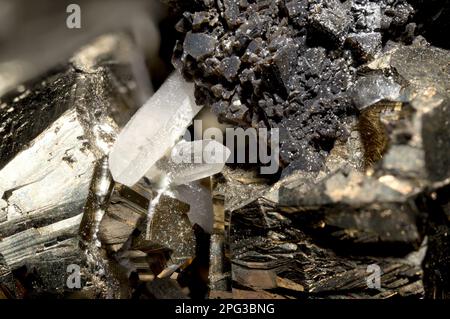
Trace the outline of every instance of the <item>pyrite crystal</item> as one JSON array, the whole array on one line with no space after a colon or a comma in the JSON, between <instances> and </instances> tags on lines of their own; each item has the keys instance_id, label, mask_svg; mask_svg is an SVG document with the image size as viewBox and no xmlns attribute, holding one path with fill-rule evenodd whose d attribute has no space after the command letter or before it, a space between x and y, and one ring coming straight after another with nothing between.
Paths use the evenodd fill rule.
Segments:
<instances>
[{"instance_id":1,"label":"pyrite crystal","mask_svg":"<svg viewBox=\"0 0 450 319\"><path fill-rule=\"evenodd\" d=\"M440 1L402 0L220 0L167 0L169 17L161 25L161 61L156 56L155 21L140 7L146 1L136 1L123 19L136 16L136 23L107 21L94 29L90 15L86 16L87 34L52 52L48 59L19 56L3 64L0 50L0 298L114 298L157 299L248 298L307 299L416 298L445 299L450 297L450 203L450 52L441 30L450 22L449 8L428 6ZM260 174L260 163L233 163L232 153L253 151L250 145L229 148L216 140L198 138L198 134L216 125L219 133L228 128L279 129L280 170L272 175ZM8 25L7 16L0 11L0 28ZM160 62L170 60L176 69L165 68ZM0 29L0 46L8 36ZM213 149L213 158L205 159L205 151ZM68 49L70 56L57 63ZM202 129L191 124L202 120ZM279 146L267 143L273 152ZM27 62L41 61L26 68ZM194 131L194 141L187 138Z\"/></svg>"},{"instance_id":2,"label":"pyrite crystal","mask_svg":"<svg viewBox=\"0 0 450 319\"><path fill-rule=\"evenodd\" d=\"M0 229L0 254L5 264L13 273L20 270L23 274L23 280L28 276L35 276L36 285L28 293L62 294L71 292L66 283L68 266L74 264L81 266L87 294L94 293L100 296L118 296L113 282L93 283L102 278L98 269L92 269L89 259L79 247L81 237L90 240L96 236L96 215L91 218L86 214L95 214L96 191L99 187L91 184L95 166L100 164L115 140L120 126L124 124L137 109L139 92L132 65L137 63L129 53L136 49L131 39L125 34L108 34L98 38L75 54L68 64L55 68L39 78L23 85L1 97L0 124L1 151L0 170L1 216ZM86 229L79 238L79 230L82 219L87 219ZM13 289L10 293L14 296L20 298L21 291Z\"/></svg>"}]
</instances>

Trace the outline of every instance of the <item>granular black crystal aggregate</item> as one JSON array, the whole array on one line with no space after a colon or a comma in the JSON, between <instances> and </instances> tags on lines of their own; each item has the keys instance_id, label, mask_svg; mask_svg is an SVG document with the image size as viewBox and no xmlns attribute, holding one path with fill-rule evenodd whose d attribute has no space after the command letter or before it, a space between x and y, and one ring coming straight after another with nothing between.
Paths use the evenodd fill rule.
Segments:
<instances>
[{"instance_id":1,"label":"granular black crystal aggregate","mask_svg":"<svg viewBox=\"0 0 450 319\"><path fill-rule=\"evenodd\" d=\"M351 101L351 87L359 77L358 68L371 60L392 41L410 44L419 31L414 20L418 13L408 1L383 0L379 1L359 0L193 0L171 2L182 18L176 26L182 37L176 45L173 62L176 67L182 70L187 79L195 80L198 103L210 106L222 121L244 127L265 128L263 127L280 128L281 158L283 165L308 171L320 169L324 159L337 140L345 140L349 134L346 128L347 120L357 112Z\"/></svg>"}]
</instances>

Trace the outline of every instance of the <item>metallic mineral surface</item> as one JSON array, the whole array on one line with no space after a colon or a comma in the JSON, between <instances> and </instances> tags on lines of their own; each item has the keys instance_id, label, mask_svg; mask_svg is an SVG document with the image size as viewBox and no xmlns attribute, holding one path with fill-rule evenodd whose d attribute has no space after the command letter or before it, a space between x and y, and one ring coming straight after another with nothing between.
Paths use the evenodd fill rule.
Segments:
<instances>
[{"instance_id":1,"label":"metallic mineral surface","mask_svg":"<svg viewBox=\"0 0 450 319\"><path fill-rule=\"evenodd\" d=\"M8 50L0 48L0 299L32 299L36 298L139 299L446 299L450 298L450 48L443 35L450 19L450 10L439 0L163 0L168 11L148 12L142 8L157 8L154 1L130 0L129 8L104 0L123 15L107 13L96 26L90 12L85 18L86 30L45 54L30 55L19 50L16 58L8 57ZM242 145L198 136L212 128L218 134L234 128L279 128L281 145L263 140L265 146L280 150L280 171L262 175L259 163L235 163L232 156L252 153L251 137ZM13 21L0 10L0 46L36 36L38 48L48 46L52 38L63 39L70 31L41 36L15 33ZM214 148L213 162L205 160L203 149ZM97 8L81 0L83 11ZM60 18L49 14L49 25ZM158 14L167 15L161 23L156 18Z\"/></svg>"},{"instance_id":2,"label":"metallic mineral surface","mask_svg":"<svg viewBox=\"0 0 450 319\"><path fill-rule=\"evenodd\" d=\"M415 10L416 1L354 1L322 0L242 1L226 0L218 2L208 1L186 1L182 4L173 0L174 7L185 11L176 29L186 36L176 44L174 65L183 71L186 77L195 81L197 101L209 105L222 121L242 126L279 128L281 132L281 158L284 165L311 171L319 170L334 143L346 139L349 133L348 120L357 113L358 104L367 102L371 99L382 99L398 92L397 86L388 84L389 79L379 79L375 89L368 87L358 92L368 100L354 103L350 88L362 83L364 76L358 70L362 64L369 62L389 47L392 41L409 44L413 41L419 18L425 18Z\"/></svg>"}]
</instances>

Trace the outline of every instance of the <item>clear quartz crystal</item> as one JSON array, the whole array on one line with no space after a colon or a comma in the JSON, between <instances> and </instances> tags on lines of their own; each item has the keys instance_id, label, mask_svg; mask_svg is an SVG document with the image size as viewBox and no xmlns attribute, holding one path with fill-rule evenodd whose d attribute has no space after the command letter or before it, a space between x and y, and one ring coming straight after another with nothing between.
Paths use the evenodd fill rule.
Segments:
<instances>
[{"instance_id":1,"label":"clear quartz crystal","mask_svg":"<svg viewBox=\"0 0 450 319\"><path fill-rule=\"evenodd\" d=\"M183 134L193 119L202 107L196 105L194 97L194 85L185 81L179 73L175 71L161 87L144 105L127 124L119 136L111 152L109 161L111 172L115 181L131 187L139 181L153 165L169 151Z\"/></svg>"},{"instance_id":2,"label":"clear quartz crystal","mask_svg":"<svg viewBox=\"0 0 450 319\"><path fill-rule=\"evenodd\" d=\"M231 153L227 147L214 140L198 140L200 141L189 142L183 141L177 144L172 150L169 156L162 159L147 172L146 177L152 181L157 183L164 178L168 177L171 185L181 185L214 175L221 172Z\"/></svg>"}]
</instances>

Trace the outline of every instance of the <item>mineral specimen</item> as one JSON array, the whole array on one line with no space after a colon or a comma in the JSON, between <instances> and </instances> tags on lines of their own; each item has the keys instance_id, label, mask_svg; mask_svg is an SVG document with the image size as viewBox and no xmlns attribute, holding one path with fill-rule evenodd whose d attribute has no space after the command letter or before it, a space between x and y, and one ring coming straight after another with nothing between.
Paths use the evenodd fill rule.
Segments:
<instances>
[{"instance_id":1,"label":"mineral specimen","mask_svg":"<svg viewBox=\"0 0 450 319\"><path fill-rule=\"evenodd\" d=\"M107 210L99 226L99 238L103 246L109 251L118 252L128 240L139 223L146 217L151 195L138 184L133 190L123 185L116 184L113 190Z\"/></svg>"},{"instance_id":2,"label":"mineral specimen","mask_svg":"<svg viewBox=\"0 0 450 319\"><path fill-rule=\"evenodd\" d=\"M179 33L172 61L177 70L164 81L169 72L151 72L154 85L163 84L149 100L151 86L140 46L154 52L157 41L144 37L154 26L143 11L138 13L138 23L125 33L104 34L79 50L67 62L49 70L49 60L18 57L0 63L0 286L0 299L49 297L162 299L169 298L298 298L302 299L381 298L450 298L449 246L450 218L450 124L450 54L439 27L447 25L449 9L428 7L422 0L241 0L164 0L172 4L171 17L161 25L163 32L172 28ZM256 152L250 142L228 147L200 135L213 126L220 132L230 127L279 129L280 143L266 141L273 155L280 148L281 169L270 176L259 171L264 162L232 164L228 157ZM171 32L163 37L162 58L167 61L175 41ZM50 53L51 64L79 39ZM153 67L161 60L150 54L147 63ZM35 77L32 81L18 85L22 76ZM27 62L40 60L43 64L27 67ZM0 32L0 41L7 40L9 32ZM45 68L47 73L34 76Z\"/></svg>"},{"instance_id":3,"label":"mineral specimen","mask_svg":"<svg viewBox=\"0 0 450 319\"><path fill-rule=\"evenodd\" d=\"M389 298L395 296L424 296L426 291L435 298L447 296L448 289L443 278L449 273L432 262L433 258L444 260L442 250L447 241L440 232L447 230L448 223L443 221L446 204L446 190L449 180L448 171L441 164L448 160L448 150L434 149L449 136L449 125L442 122L448 121L448 70L449 54L433 47L416 44L408 47L400 45L382 56L369 67L375 72L381 71L396 75L390 79L377 73L370 73L355 84L355 100L362 111L357 128L363 157L355 157L355 144L351 139L344 144L337 143L328 156L322 170L318 172L294 171L265 194L239 207L230 208L234 283L236 288L259 291L275 291L284 296L306 296L310 298L343 298L342 293L350 293L355 298ZM370 290L366 282L367 270L374 264L382 270L381 291ZM379 149L378 155L370 161L369 167L362 164L375 149ZM288 288L278 285L280 277L294 282ZM438 279L431 267L438 267L442 277ZM421 59L425 56L433 56L432 61Z\"/></svg>"},{"instance_id":4,"label":"mineral specimen","mask_svg":"<svg viewBox=\"0 0 450 319\"><path fill-rule=\"evenodd\" d=\"M3 256L0 260L0 299L11 299L16 296L15 295L14 290L15 292L15 281L12 273L10 269L11 268L7 266Z\"/></svg>"},{"instance_id":5,"label":"mineral specimen","mask_svg":"<svg viewBox=\"0 0 450 319\"><path fill-rule=\"evenodd\" d=\"M371 33L350 34L347 39L347 41L352 48L357 58L364 62L368 62L374 59L381 49L382 45L382 37L380 33L376 32L369 32Z\"/></svg>"},{"instance_id":6,"label":"mineral specimen","mask_svg":"<svg viewBox=\"0 0 450 319\"><path fill-rule=\"evenodd\" d=\"M212 233L213 227L213 213L212 196L210 186L208 182L209 178L206 179L175 187L171 190L175 193L175 197L181 201L189 204L190 208L188 215L192 224L197 224L207 233Z\"/></svg>"},{"instance_id":7,"label":"mineral specimen","mask_svg":"<svg viewBox=\"0 0 450 319\"><path fill-rule=\"evenodd\" d=\"M358 80L352 89L354 92L353 97L353 102L356 107L361 110L368 106L372 106L378 102L385 100L392 101L399 100L400 94L401 86L395 82L392 78L388 78L382 75L377 74L373 74L362 78Z\"/></svg>"},{"instance_id":8,"label":"mineral specimen","mask_svg":"<svg viewBox=\"0 0 450 319\"><path fill-rule=\"evenodd\" d=\"M224 205L225 197L222 186L224 182L222 178L213 178L212 188L213 202L213 218L214 218L212 235L210 241L210 257L208 278L210 291L209 298L228 297L231 289L231 264L229 258L229 239L227 235L229 228L229 218L227 218Z\"/></svg>"},{"instance_id":9,"label":"mineral specimen","mask_svg":"<svg viewBox=\"0 0 450 319\"><path fill-rule=\"evenodd\" d=\"M381 1L288 0L284 1L213 2L196 0L196 5L179 5L184 13L178 29L185 38L197 34L214 38L215 47L207 50L215 54L192 57L187 51L186 41L181 40L175 47L174 63L186 77L196 82L196 100L212 109L222 121L238 126L280 128L281 140L282 180L268 192L266 183L239 185L228 168L223 171L224 212L219 214L222 227L231 229L232 237L227 239L221 230L212 236L211 273L225 279L227 241L231 243L234 289L259 293L277 293L284 296L329 297L339 298L348 293L355 297L424 296L424 289L431 289L433 296L446 296L449 291L442 278L448 278L448 272L432 262L433 258L444 260L439 247L446 247L444 235L449 223L443 222L444 210L441 205L449 179L448 124L449 52L432 46L419 33L432 37L432 43L447 47L432 34L441 14L448 16L448 9L426 9L423 1ZM366 270L372 262L383 269L383 292L368 290L365 282ZM193 23L193 17L218 15L224 19L211 19L210 23ZM422 257L413 262L404 255L415 252ZM219 281L211 280L211 288L226 289ZM427 249L427 269L420 264ZM434 274L432 267L440 268Z\"/></svg>"},{"instance_id":10,"label":"mineral specimen","mask_svg":"<svg viewBox=\"0 0 450 319\"><path fill-rule=\"evenodd\" d=\"M262 198L233 210L231 220L232 235L231 240L234 282L236 288L259 291L263 290L275 292L285 297L330 298L342 298L349 294L354 298L385 298L395 296L423 296L422 271L420 267L421 260L413 265L407 258L403 259L401 251L408 252L411 248L405 250L394 248L403 241L417 240L417 228L409 231L408 227L415 227L415 221L411 214L404 221L397 220L403 218L400 210L395 208L395 215L386 213L349 211L347 206L334 202L322 205L319 210L310 211L311 207L307 204L298 204L297 209ZM370 290L366 282L369 265L378 265L382 270L382 290ZM292 194L288 198L301 198ZM412 234L414 238L408 239L407 234ZM280 202L285 196L280 193ZM322 211L325 218L320 218ZM401 254L396 257L390 254ZM389 226L394 228L389 232Z\"/></svg>"},{"instance_id":11,"label":"mineral specimen","mask_svg":"<svg viewBox=\"0 0 450 319\"><path fill-rule=\"evenodd\" d=\"M208 35L199 33L187 33L184 45L186 49L186 53L192 57L197 60L203 59L208 56L211 56L214 52L216 44L216 39Z\"/></svg>"},{"instance_id":12,"label":"mineral specimen","mask_svg":"<svg viewBox=\"0 0 450 319\"><path fill-rule=\"evenodd\" d=\"M187 215L189 209L189 205L167 196L161 196L155 210L153 218L149 221L151 225L146 225L148 220L145 220L145 228L149 231L144 231L141 235L133 240L133 248L146 252L146 253L164 248L172 250L171 258L177 265L195 256L195 240L194 231Z\"/></svg>"},{"instance_id":13,"label":"mineral specimen","mask_svg":"<svg viewBox=\"0 0 450 319\"><path fill-rule=\"evenodd\" d=\"M352 23L352 19L347 8L338 0L327 0L325 1L321 1L316 5L311 7L310 26L316 33L324 35L328 41L343 42Z\"/></svg>"},{"instance_id":14,"label":"mineral specimen","mask_svg":"<svg viewBox=\"0 0 450 319\"><path fill-rule=\"evenodd\" d=\"M80 227L80 233L82 238L85 242L85 244L94 244L100 248L101 244L98 237L100 224L106 212L107 207L109 206L110 198L113 186L112 178L109 170L107 157L103 157L98 163L96 168L95 168L90 187L90 191L85 205L83 217Z\"/></svg>"}]
</instances>

